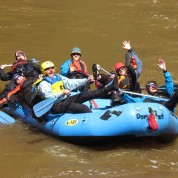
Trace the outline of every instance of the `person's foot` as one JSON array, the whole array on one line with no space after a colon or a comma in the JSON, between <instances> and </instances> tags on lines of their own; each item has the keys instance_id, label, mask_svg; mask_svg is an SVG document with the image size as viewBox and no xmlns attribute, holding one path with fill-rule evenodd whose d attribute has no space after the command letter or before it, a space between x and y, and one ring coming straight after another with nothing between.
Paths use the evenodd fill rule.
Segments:
<instances>
[{"instance_id":1,"label":"person's foot","mask_svg":"<svg viewBox=\"0 0 178 178\"><path fill-rule=\"evenodd\" d=\"M118 91L119 88L118 83L118 76L116 73L115 76L113 80L107 85L104 87L105 91L107 92L114 91Z\"/></svg>"},{"instance_id":2,"label":"person's foot","mask_svg":"<svg viewBox=\"0 0 178 178\"><path fill-rule=\"evenodd\" d=\"M99 73L97 68L97 64L93 64L92 67L93 75L95 80L97 80L98 75Z\"/></svg>"},{"instance_id":3,"label":"person's foot","mask_svg":"<svg viewBox=\"0 0 178 178\"><path fill-rule=\"evenodd\" d=\"M115 75L115 76L112 83L113 89L113 90L118 91L119 88L118 83L118 76L116 72Z\"/></svg>"}]
</instances>

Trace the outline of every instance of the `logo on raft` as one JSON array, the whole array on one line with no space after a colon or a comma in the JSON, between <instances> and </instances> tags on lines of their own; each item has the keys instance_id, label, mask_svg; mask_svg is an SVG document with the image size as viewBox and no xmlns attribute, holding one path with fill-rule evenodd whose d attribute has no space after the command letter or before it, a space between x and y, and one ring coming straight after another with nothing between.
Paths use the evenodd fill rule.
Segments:
<instances>
[{"instance_id":1,"label":"logo on raft","mask_svg":"<svg viewBox=\"0 0 178 178\"><path fill-rule=\"evenodd\" d=\"M136 114L136 118L139 119L148 119L148 115L146 115ZM158 119L164 119L164 115L162 114L160 115L156 115Z\"/></svg>"},{"instance_id":2,"label":"logo on raft","mask_svg":"<svg viewBox=\"0 0 178 178\"><path fill-rule=\"evenodd\" d=\"M69 120L68 120L64 123L68 126L73 126L77 124L78 124L78 120L76 119L71 119Z\"/></svg>"}]
</instances>

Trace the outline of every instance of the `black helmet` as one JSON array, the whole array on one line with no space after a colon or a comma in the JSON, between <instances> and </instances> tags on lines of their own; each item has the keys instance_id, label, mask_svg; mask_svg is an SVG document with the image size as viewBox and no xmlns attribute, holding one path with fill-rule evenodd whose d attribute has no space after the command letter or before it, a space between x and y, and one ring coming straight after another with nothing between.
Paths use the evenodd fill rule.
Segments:
<instances>
[{"instance_id":1,"label":"black helmet","mask_svg":"<svg viewBox=\"0 0 178 178\"><path fill-rule=\"evenodd\" d=\"M157 83L155 82L157 81L149 81L147 82L145 88L146 86L146 92L147 90L148 94L153 95L156 93L154 91L154 93L150 91L150 87L153 86L158 87Z\"/></svg>"}]
</instances>

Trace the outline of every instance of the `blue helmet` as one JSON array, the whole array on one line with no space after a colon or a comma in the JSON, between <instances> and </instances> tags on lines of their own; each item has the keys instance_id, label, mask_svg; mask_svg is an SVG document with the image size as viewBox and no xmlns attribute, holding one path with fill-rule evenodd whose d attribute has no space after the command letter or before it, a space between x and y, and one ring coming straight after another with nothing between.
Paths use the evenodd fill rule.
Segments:
<instances>
[{"instance_id":1,"label":"blue helmet","mask_svg":"<svg viewBox=\"0 0 178 178\"><path fill-rule=\"evenodd\" d=\"M75 46L72 50L71 54L76 53L80 54L81 56L81 52L80 48L76 47Z\"/></svg>"}]
</instances>

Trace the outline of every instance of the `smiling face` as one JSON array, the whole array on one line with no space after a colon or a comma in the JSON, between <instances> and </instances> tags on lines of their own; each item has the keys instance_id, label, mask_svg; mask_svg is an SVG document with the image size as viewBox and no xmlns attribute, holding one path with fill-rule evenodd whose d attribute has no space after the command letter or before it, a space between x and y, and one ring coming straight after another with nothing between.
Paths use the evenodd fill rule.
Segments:
<instances>
[{"instance_id":1,"label":"smiling face","mask_svg":"<svg viewBox=\"0 0 178 178\"><path fill-rule=\"evenodd\" d=\"M53 78L55 73L55 68L54 67L51 67L44 69L45 74L50 77Z\"/></svg>"},{"instance_id":2,"label":"smiling face","mask_svg":"<svg viewBox=\"0 0 178 178\"><path fill-rule=\"evenodd\" d=\"M156 82L148 82L146 89L149 94L151 95L155 95L158 91L158 86Z\"/></svg>"},{"instance_id":3,"label":"smiling face","mask_svg":"<svg viewBox=\"0 0 178 178\"><path fill-rule=\"evenodd\" d=\"M23 52L20 50L19 50L15 53L16 61L17 61L21 59L22 60L27 60L25 52Z\"/></svg>"},{"instance_id":4,"label":"smiling face","mask_svg":"<svg viewBox=\"0 0 178 178\"><path fill-rule=\"evenodd\" d=\"M121 76L125 76L126 74L126 67L122 66L124 67L119 68L117 71L117 73Z\"/></svg>"},{"instance_id":5,"label":"smiling face","mask_svg":"<svg viewBox=\"0 0 178 178\"><path fill-rule=\"evenodd\" d=\"M73 53L71 54L72 60L77 60L78 62L79 58L80 60L81 54L77 53Z\"/></svg>"}]
</instances>

